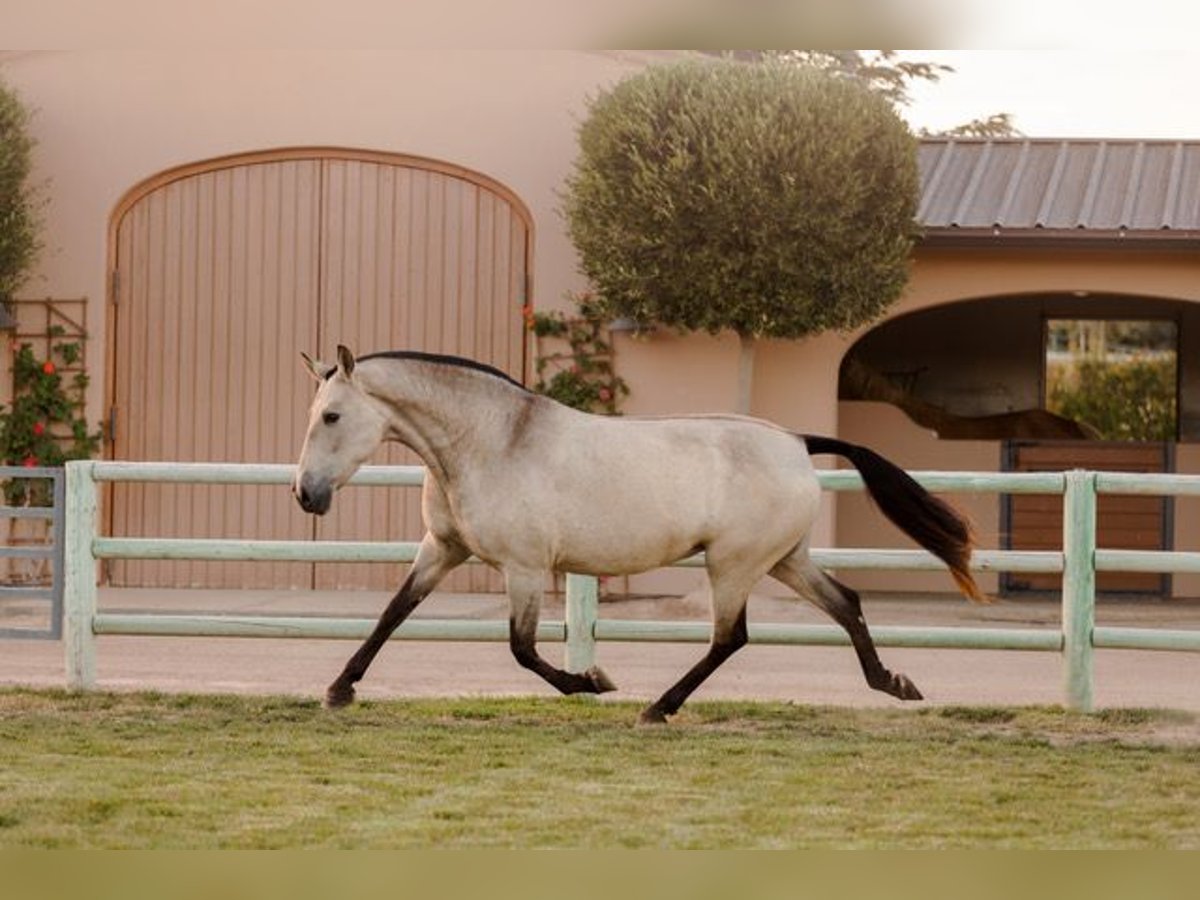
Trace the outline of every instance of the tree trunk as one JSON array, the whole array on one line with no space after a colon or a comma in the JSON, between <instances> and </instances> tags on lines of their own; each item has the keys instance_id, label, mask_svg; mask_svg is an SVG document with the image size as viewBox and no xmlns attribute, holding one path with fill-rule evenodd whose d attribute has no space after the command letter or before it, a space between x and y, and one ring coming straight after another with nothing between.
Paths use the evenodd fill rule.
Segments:
<instances>
[{"instance_id":1,"label":"tree trunk","mask_svg":"<svg viewBox=\"0 0 1200 900\"><path fill-rule=\"evenodd\" d=\"M736 399L735 412L742 415L749 415L751 411L751 400L752 396L756 339L753 335L739 334L739 341L740 347L738 371L738 389Z\"/></svg>"}]
</instances>

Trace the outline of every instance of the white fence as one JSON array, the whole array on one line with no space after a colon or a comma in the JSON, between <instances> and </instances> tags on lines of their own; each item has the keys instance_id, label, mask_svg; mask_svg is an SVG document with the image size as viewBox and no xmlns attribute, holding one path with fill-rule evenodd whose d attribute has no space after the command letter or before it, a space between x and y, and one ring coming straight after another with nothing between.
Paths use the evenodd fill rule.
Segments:
<instances>
[{"instance_id":1,"label":"white fence","mask_svg":"<svg viewBox=\"0 0 1200 900\"><path fill-rule=\"evenodd\" d=\"M417 542L270 541L266 540L125 538L100 537L96 525L98 483L123 481L286 485L292 480L292 466L79 461L67 464L65 560L65 629L68 681L76 689L95 685L96 634L365 639L374 620L217 615L119 614L97 612L97 561L104 559L185 559L212 560L410 562L415 557ZM1071 709L1086 711L1093 707L1093 657L1095 648L1200 651L1200 631L1095 626L1095 584L1097 571L1200 572L1200 552L1155 552L1096 548L1096 494L1200 495L1200 476L1110 473L1076 470L1064 473L912 473L919 482L933 491L1063 494L1064 502L1063 544L1060 551L976 550L971 561L975 571L1063 573L1062 625L1055 629L875 627L871 631L879 646L1055 651L1063 655L1064 702ZM601 620L596 578L573 575L567 577L565 620L542 622L538 639L566 641L566 668L579 672L593 664L596 640L708 642L711 632L705 623ZM824 567L911 570L941 569L944 564L924 551L865 549L816 549L812 558ZM508 621L419 620L406 621L394 636L399 639L469 641L508 640ZM764 623L749 626L751 643L826 645L850 643L840 627ZM421 485L425 471L418 467L364 467L351 482L360 485ZM853 471L823 471L818 474L827 491L862 490L861 478ZM677 562L681 566L703 565L702 556Z\"/></svg>"}]
</instances>

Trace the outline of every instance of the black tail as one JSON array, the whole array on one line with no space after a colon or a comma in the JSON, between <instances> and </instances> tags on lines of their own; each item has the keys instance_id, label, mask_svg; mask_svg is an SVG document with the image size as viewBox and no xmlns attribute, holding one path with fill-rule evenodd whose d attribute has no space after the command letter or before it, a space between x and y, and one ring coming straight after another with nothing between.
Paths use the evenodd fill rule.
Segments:
<instances>
[{"instance_id":1,"label":"black tail","mask_svg":"<svg viewBox=\"0 0 1200 900\"><path fill-rule=\"evenodd\" d=\"M962 592L972 600L987 602L970 572L969 563L973 541L972 529L966 519L949 505L932 495L901 469L870 449L827 437L801 435L810 454L833 454L847 458L860 473L869 494L889 520L924 548L945 562Z\"/></svg>"}]
</instances>

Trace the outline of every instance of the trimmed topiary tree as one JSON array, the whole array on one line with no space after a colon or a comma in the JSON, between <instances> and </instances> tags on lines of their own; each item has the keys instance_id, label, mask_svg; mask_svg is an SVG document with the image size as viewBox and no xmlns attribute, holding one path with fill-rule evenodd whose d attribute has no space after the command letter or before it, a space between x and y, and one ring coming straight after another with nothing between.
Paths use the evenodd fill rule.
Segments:
<instances>
[{"instance_id":1,"label":"trimmed topiary tree","mask_svg":"<svg viewBox=\"0 0 1200 900\"><path fill-rule=\"evenodd\" d=\"M29 182L34 141L28 132L29 113L14 93L0 81L0 303L8 301L25 280L40 248L39 231L40 227L39 206L35 189Z\"/></svg>"},{"instance_id":2,"label":"trimmed topiary tree","mask_svg":"<svg viewBox=\"0 0 1200 900\"><path fill-rule=\"evenodd\" d=\"M888 101L857 80L777 60L749 63L717 59L699 59L645 69L595 98L579 133L580 153L567 181L564 206L570 234L606 314L693 331L736 331L743 346L738 408L748 412L755 339L762 337L797 339L831 330L848 330L877 318L897 299L907 279L918 193L915 139Z\"/></svg>"}]
</instances>

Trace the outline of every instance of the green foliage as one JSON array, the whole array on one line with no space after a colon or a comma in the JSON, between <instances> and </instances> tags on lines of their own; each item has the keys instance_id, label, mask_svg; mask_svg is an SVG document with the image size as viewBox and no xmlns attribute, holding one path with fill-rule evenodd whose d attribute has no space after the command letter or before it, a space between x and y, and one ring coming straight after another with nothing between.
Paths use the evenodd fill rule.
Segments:
<instances>
[{"instance_id":1,"label":"green foliage","mask_svg":"<svg viewBox=\"0 0 1200 900\"><path fill-rule=\"evenodd\" d=\"M1136 357L1127 361L1106 361L1102 359L1080 359L1072 365L1048 367L1047 406L1051 412L1094 426L1104 440L1125 441L1174 441L1176 437L1176 360L1172 355L1164 357Z\"/></svg>"},{"instance_id":2,"label":"green foliage","mask_svg":"<svg viewBox=\"0 0 1200 900\"><path fill-rule=\"evenodd\" d=\"M40 204L36 189L28 182L32 164L31 157L34 141L28 132L29 113L14 93L0 81L0 302L8 301L24 281L41 245L38 234L40 227Z\"/></svg>"},{"instance_id":3,"label":"green foliage","mask_svg":"<svg viewBox=\"0 0 1200 900\"><path fill-rule=\"evenodd\" d=\"M617 414L620 400L629 393L628 384L614 373L611 347L604 335L608 320L593 297L586 295L573 297L577 307L577 315L569 317L560 312L539 313L526 306L525 313L526 327L539 338L556 339L566 343L567 351L539 356L536 362L537 379L533 389L573 408L588 412Z\"/></svg>"},{"instance_id":4,"label":"green foliage","mask_svg":"<svg viewBox=\"0 0 1200 900\"><path fill-rule=\"evenodd\" d=\"M13 366L14 401L10 410L0 406L0 456L4 465L30 467L56 467L68 460L90 457L99 447L100 432L90 432L83 414L84 396L88 383L87 373L78 371L68 377L59 369L78 363L82 350L78 342L61 341L53 345L51 359L38 359L28 343L14 347ZM5 483L3 489L7 502L13 505L50 505L49 484L45 480L17 478Z\"/></svg>"},{"instance_id":5,"label":"green foliage","mask_svg":"<svg viewBox=\"0 0 1200 900\"><path fill-rule=\"evenodd\" d=\"M831 329L847 330L878 317L899 295L907 278L918 192L915 140L888 101L857 79L838 77L818 69L771 59L756 63L703 59L647 69L595 98L580 132L580 151L563 200L569 229L604 315L715 333L726 328L748 337L797 338Z\"/></svg>"}]
</instances>

